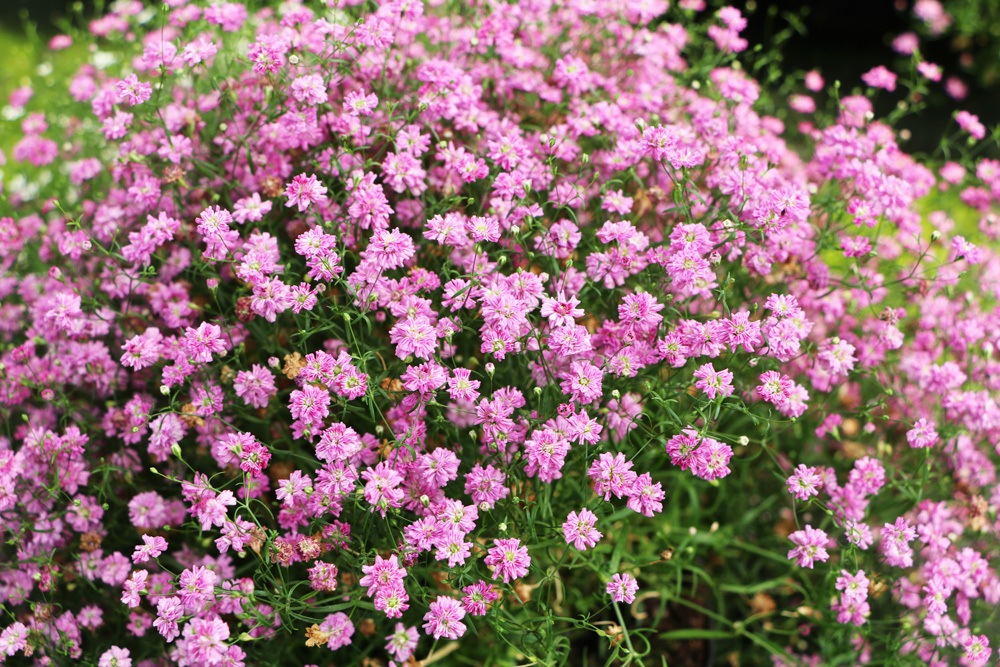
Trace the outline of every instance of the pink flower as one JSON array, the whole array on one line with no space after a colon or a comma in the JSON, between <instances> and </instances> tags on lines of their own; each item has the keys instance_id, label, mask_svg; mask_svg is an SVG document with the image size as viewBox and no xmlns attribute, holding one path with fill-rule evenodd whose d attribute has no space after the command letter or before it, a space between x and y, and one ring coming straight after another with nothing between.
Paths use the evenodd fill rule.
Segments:
<instances>
[{"instance_id":1,"label":"pink flower","mask_svg":"<svg viewBox=\"0 0 1000 667\"><path fill-rule=\"evenodd\" d=\"M992 654L992 650L989 646L989 639L984 635L972 635L963 642L963 647L966 651L965 658L970 665L985 665L989 660Z\"/></svg>"},{"instance_id":2,"label":"pink flower","mask_svg":"<svg viewBox=\"0 0 1000 667\"><path fill-rule=\"evenodd\" d=\"M435 602L430 603L429 610L424 616L424 623L423 627L426 633L437 639L445 638L454 640L463 636L466 631L466 625L460 621L466 613L459 601L446 596L438 596Z\"/></svg>"},{"instance_id":3,"label":"pink flower","mask_svg":"<svg viewBox=\"0 0 1000 667\"><path fill-rule=\"evenodd\" d=\"M665 496L660 482L653 483L651 475L647 472L638 476L632 488L629 492L627 504L629 508L650 518L662 510L662 501Z\"/></svg>"},{"instance_id":4,"label":"pink flower","mask_svg":"<svg viewBox=\"0 0 1000 667\"><path fill-rule=\"evenodd\" d=\"M462 600L463 607L469 615L474 615L478 616L485 615L488 605L498 599L498 593L494 590L493 585L485 581L480 581L462 589L465 594Z\"/></svg>"},{"instance_id":5,"label":"pink flower","mask_svg":"<svg viewBox=\"0 0 1000 667\"><path fill-rule=\"evenodd\" d=\"M381 271L390 270L404 266L406 262L414 256L415 248L412 237L396 228L391 230L377 230L373 235L366 250L362 253L363 257L376 263Z\"/></svg>"},{"instance_id":6,"label":"pink flower","mask_svg":"<svg viewBox=\"0 0 1000 667\"><path fill-rule=\"evenodd\" d=\"M196 613L200 611L215 598L214 589L219 576L213 571L201 566L194 566L183 571L179 578L178 592L186 613Z\"/></svg>"},{"instance_id":7,"label":"pink flower","mask_svg":"<svg viewBox=\"0 0 1000 667\"><path fill-rule=\"evenodd\" d=\"M396 623L395 629L392 635L386 637L386 650L394 659L400 663L405 663L412 655L417 646L419 637L418 632L415 627L408 627L401 623Z\"/></svg>"},{"instance_id":8,"label":"pink flower","mask_svg":"<svg viewBox=\"0 0 1000 667\"><path fill-rule=\"evenodd\" d=\"M144 333L128 340L122 347L124 351L121 360L122 365L133 369L137 371L152 365L158 361L162 352L162 343L163 337L158 328L148 327Z\"/></svg>"},{"instance_id":9,"label":"pink flower","mask_svg":"<svg viewBox=\"0 0 1000 667\"><path fill-rule=\"evenodd\" d=\"M133 572L129 578L123 584L123 592L121 601L129 607L132 608L139 606L140 602L139 594L144 590L149 572L145 570L138 570Z\"/></svg>"},{"instance_id":10,"label":"pink flower","mask_svg":"<svg viewBox=\"0 0 1000 667\"><path fill-rule=\"evenodd\" d=\"M473 242L496 242L500 240L501 232L498 220L493 216L472 216L465 224L465 228Z\"/></svg>"},{"instance_id":11,"label":"pink flower","mask_svg":"<svg viewBox=\"0 0 1000 667\"><path fill-rule=\"evenodd\" d=\"M336 650L340 648L351 644L355 628L349 617L344 612L336 612L336 613L328 615L320 625L320 631L328 635L326 646L331 650Z\"/></svg>"},{"instance_id":12,"label":"pink flower","mask_svg":"<svg viewBox=\"0 0 1000 667\"><path fill-rule=\"evenodd\" d=\"M830 558L825 546L829 543L829 536L824 531L807 526L802 530L793 532L788 538L797 546L788 552L788 559L794 559L797 565L811 569L816 561L825 562Z\"/></svg>"},{"instance_id":13,"label":"pink flower","mask_svg":"<svg viewBox=\"0 0 1000 667\"><path fill-rule=\"evenodd\" d=\"M587 509L582 509L578 512L570 512L562 526L565 539L567 544L572 544L577 550L585 550L596 545L603 535L595 527L597 516Z\"/></svg>"},{"instance_id":14,"label":"pink flower","mask_svg":"<svg viewBox=\"0 0 1000 667\"><path fill-rule=\"evenodd\" d=\"M382 588L393 588L400 585L407 573L406 569L400 566L397 555L393 553L388 559L383 559L380 555L376 554L374 563L362 566L363 575L358 584L368 588L369 597Z\"/></svg>"},{"instance_id":15,"label":"pink flower","mask_svg":"<svg viewBox=\"0 0 1000 667\"><path fill-rule=\"evenodd\" d=\"M696 476L709 481L726 476L731 472L728 464L734 452L730 446L711 438L705 438L696 452L692 471Z\"/></svg>"},{"instance_id":16,"label":"pink flower","mask_svg":"<svg viewBox=\"0 0 1000 667\"><path fill-rule=\"evenodd\" d=\"M733 377L733 373L727 369L716 371L711 363L706 363L694 372L694 376L697 380L695 387L702 390L710 400L714 400L718 396L726 397L732 394L734 389L732 383Z\"/></svg>"},{"instance_id":17,"label":"pink flower","mask_svg":"<svg viewBox=\"0 0 1000 667\"><path fill-rule=\"evenodd\" d=\"M805 466L804 464L800 464L786 482L789 492L796 498L800 500L806 500L812 496L818 495L822 480L815 468Z\"/></svg>"},{"instance_id":18,"label":"pink flower","mask_svg":"<svg viewBox=\"0 0 1000 667\"><path fill-rule=\"evenodd\" d=\"M357 91L351 91L346 95L344 103L344 108L350 116L370 116L378 103L378 97L373 93L366 96L364 93Z\"/></svg>"},{"instance_id":19,"label":"pink flower","mask_svg":"<svg viewBox=\"0 0 1000 667\"><path fill-rule=\"evenodd\" d=\"M257 408L266 408L270 399L276 392L273 374L263 366L254 363L249 371L241 371L237 373L233 386L236 396L242 399L247 405Z\"/></svg>"},{"instance_id":20,"label":"pink flower","mask_svg":"<svg viewBox=\"0 0 1000 667\"><path fill-rule=\"evenodd\" d=\"M612 494L619 499L627 494L635 482L637 475L632 469L632 463L626 460L624 454L620 453L613 455L604 451L597 460L593 462L589 470L588 474L594 482L594 492L603 496L605 500L609 500Z\"/></svg>"},{"instance_id":21,"label":"pink flower","mask_svg":"<svg viewBox=\"0 0 1000 667\"><path fill-rule=\"evenodd\" d=\"M298 174L286 185L285 194L288 199L286 207L297 206L299 212L303 212L308 209L310 205L325 203L328 199L326 195L327 188L319 182L315 175Z\"/></svg>"},{"instance_id":22,"label":"pink flower","mask_svg":"<svg viewBox=\"0 0 1000 667\"><path fill-rule=\"evenodd\" d=\"M184 616L184 607L179 597L162 597L156 602L157 612L157 619L153 622L153 626L164 638L168 642L176 638L179 634L179 630L178 621Z\"/></svg>"},{"instance_id":23,"label":"pink flower","mask_svg":"<svg viewBox=\"0 0 1000 667\"><path fill-rule=\"evenodd\" d=\"M938 434L935 429L933 423L924 418L920 418L906 434L907 440L912 448L926 448L935 444L938 440Z\"/></svg>"},{"instance_id":24,"label":"pink flower","mask_svg":"<svg viewBox=\"0 0 1000 667\"><path fill-rule=\"evenodd\" d=\"M149 100L152 94L152 88L150 84L145 82L140 82L134 73L116 84L116 94L119 100L124 100L131 106L135 106Z\"/></svg>"},{"instance_id":25,"label":"pink flower","mask_svg":"<svg viewBox=\"0 0 1000 667\"><path fill-rule=\"evenodd\" d=\"M955 119L959 126L970 134L973 138L982 140L985 136L986 132L985 126L982 124L977 116L962 109L955 114Z\"/></svg>"},{"instance_id":26,"label":"pink flower","mask_svg":"<svg viewBox=\"0 0 1000 667\"><path fill-rule=\"evenodd\" d=\"M493 579L502 578L505 584L514 579L525 576L528 572L531 560L526 547L521 546L519 539L511 538L509 539L499 539L495 541L495 546L489 550L484 561L485 565L493 567Z\"/></svg>"},{"instance_id":27,"label":"pink flower","mask_svg":"<svg viewBox=\"0 0 1000 667\"><path fill-rule=\"evenodd\" d=\"M5 628L0 634L0 655L7 656L12 656L18 651L24 650L27 646L28 629L22 622L15 622Z\"/></svg>"},{"instance_id":28,"label":"pink flower","mask_svg":"<svg viewBox=\"0 0 1000 667\"><path fill-rule=\"evenodd\" d=\"M136 547L132 559L135 564L144 563L151 559L157 559L167 548L167 542L163 537L157 536L142 535L144 545Z\"/></svg>"},{"instance_id":29,"label":"pink flower","mask_svg":"<svg viewBox=\"0 0 1000 667\"><path fill-rule=\"evenodd\" d=\"M465 477L465 492L470 495L472 499L480 509L489 509L495 506L497 501L509 495L510 491L506 486L506 477L502 471L488 464L485 468L477 463Z\"/></svg>"},{"instance_id":30,"label":"pink flower","mask_svg":"<svg viewBox=\"0 0 1000 667\"><path fill-rule=\"evenodd\" d=\"M862 80L868 85L874 88L880 88L890 92L894 91L896 87L896 75L883 66L879 65L862 75Z\"/></svg>"},{"instance_id":31,"label":"pink flower","mask_svg":"<svg viewBox=\"0 0 1000 667\"><path fill-rule=\"evenodd\" d=\"M105 651L100 657L98 663L98 667L132 667L132 662L129 649L112 646L109 650Z\"/></svg>"},{"instance_id":32,"label":"pink flower","mask_svg":"<svg viewBox=\"0 0 1000 667\"><path fill-rule=\"evenodd\" d=\"M768 371L760 375L760 385L755 388L762 399L776 405L781 405L787 400L793 384L791 379L775 371Z\"/></svg>"},{"instance_id":33,"label":"pink flower","mask_svg":"<svg viewBox=\"0 0 1000 667\"><path fill-rule=\"evenodd\" d=\"M635 599L636 593L638 589L638 582L631 574L615 574L606 587L606 592L611 595L614 602L622 602L630 605Z\"/></svg>"},{"instance_id":34,"label":"pink flower","mask_svg":"<svg viewBox=\"0 0 1000 667\"><path fill-rule=\"evenodd\" d=\"M908 543L915 539L917 534L910 522L903 517L899 517L894 524L884 523L880 542L879 550L889 565L905 568L911 567L913 563L913 550Z\"/></svg>"},{"instance_id":35,"label":"pink flower","mask_svg":"<svg viewBox=\"0 0 1000 667\"><path fill-rule=\"evenodd\" d=\"M396 354L399 359L404 359L411 355L421 359L431 359L437 346L437 334L429 319L424 314L398 321L390 331L390 340L396 347Z\"/></svg>"}]
</instances>

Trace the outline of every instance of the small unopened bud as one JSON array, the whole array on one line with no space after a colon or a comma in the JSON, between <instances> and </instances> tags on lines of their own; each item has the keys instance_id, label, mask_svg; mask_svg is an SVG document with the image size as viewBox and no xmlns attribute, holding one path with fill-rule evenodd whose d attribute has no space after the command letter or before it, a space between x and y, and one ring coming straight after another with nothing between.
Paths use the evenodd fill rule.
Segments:
<instances>
[{"instance_id":1,"label":"small unopened bud","mask_svg":"<svg viewBox=\"0 0 1000 667\"><path fill-rule=\"evenodd\" d=\"M498 526L499 531L503 533L506 533L508 528L506 523L505 522L501 522Z\"/></svg>"},{"instance_id":2,"label":"small unopened bud","mask_svg":"<svg viewBox=\"0 0 1000 667\"><path fill-rule=\"evenodd\" d=\"M495 365L491 362L485 363L484 369L487 374L492 377L495 372Z\"/></svg>"},{"instance_id":3,"label":"small unopened bud","mask_svg":"<svg viewBox=\"0 0 1000 667\"><path fill-rule=\"evenodd\" d=\"M298 56L293 54L294 55L289 56L288 60L291 65L297 65L299 62L299 58Z\"/></svg>"},{"instance_id":4,"label":"small unopened bud","mask_svg":"<svg viewBox=\"0 0 1000 667\"><path fill-rule=\"evenodd\" d=\"M171 451L173 455L177 458L182 458L182 452L179 443L174 443L171 447Z\"/></svg>"},{"instance_id":5,"label":"small unopened bud","mask_svg":"<svg viewBox=\"0 0 1000 667\"><path fill-rule=\"evenodd\" d=\"M161 394L165 396L169 394L170 390L170 388L166 385L161 385L159 389Z\"/></svg>"},{"instance_id":6,"label":"small unopened bud","mask_svg":"<svg viewBox=\"0 0 1000 667\"><path fill-rule=\"evenodd\" d=\"M748 437L744 435L745 436L740 436L737 441L737 443L741 446L747 446L749 443L749 439Z\"/></svg>"},{"instance_id":7,"label":"small unopened bud","mask_svg":"<svg viewBox=\"0 0 1000 667\"><path fill-rule=\"evenodd\" d=\"M616 389L611 392L612 397L617 400L618 399L619 399L621 395L619 390Z\"/></svg>"},{"instance_id":8,"label":"small unopened bud","mask_svg":"<svg viewBox=\"0 0 1000 667\"><path fill-rule=\"evenodd\" d=\"M940 239L941 235L941 233L937 230L935 230L931 232L931 240L935 242Z\"/></svg>"}]
</instances>

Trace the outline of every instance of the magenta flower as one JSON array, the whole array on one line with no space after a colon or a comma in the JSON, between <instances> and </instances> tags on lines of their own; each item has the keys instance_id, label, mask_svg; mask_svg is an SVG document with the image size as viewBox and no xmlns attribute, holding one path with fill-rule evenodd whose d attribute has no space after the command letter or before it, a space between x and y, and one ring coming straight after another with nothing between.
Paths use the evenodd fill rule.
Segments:
<instances>
[{"instance_id":1,"label":"magenta flower","mask_svg":"<svg viewBox=\"0 0 1000 667\"><path fill-rule=\"evenodd\" d=\"M386 637L386 650L394 659L400 663L405 663L412 655L418 644L419 634L415 627L405 625L401 623L396 623L394 633Z\"/></svg>"},{"instance_id":2,"label":"magenta flower","mask_svg":"<svg viewBox=\"0 0 1000 667\"><path fill-rule=\"evenodd\" d=\"M118 82L115 89L118 99L126 102L131 106L135 106L149 100L152 94L152 88L150 84L146 82L140 82L134 72L123 80Z\"/></svg>"},{"instance_id":3,"label":"magenta flower","mask_svg":"<svg viewBox=\"0 0 1000 667\"><path fill-rule=\"evenodd\" d=\"M130 650L116 646L112 646L100 656L98 663L98 667L132 667L132 662Z\"/></svg>"},{"instance_id":4,"label":"magenta flower","mask_svg":"<svg viewBox=\"0 0 1000 667\"><path fill-rule=\"evenodd\" d=\"M152 559L156 559L166 550L168 545L165 539L160 536L156 536L142 535L143 545L136 547L132 557L132 561L137 564L146 562Z\"/></svg>"},{"instance_id":5,"label":"magenta flower","mask_svg":"<svg viewBox=\"0 0 1000 667\"><path fill-rule=\"evenodd\" d=\"M12 656L18 651L24 650L27 646L28 629L22 622L15 622L5 628L0 634L0 654L7 657Z\"/></svg>"},{"instance_id":6,"label":"magenta flower","mask_svg":"<svg viewBox=\"0 0 1000 667\"><path fill-rule=\"evenodd\" d=\"M286 207L297 207L299 212L305 212L312 204L321 204L327 202L327 188L319 182L315 175L298 174L286 185L285 194L287 198Z\"/></svg>"},{"instance_id":7,"label":"magenta flower","mask_svg":"<svg viewBox=\"0 0 1000 667\"><path fill-rule=\"evenodd\" d=\"M607 593L612 596L613 602L621 602L629 604L635 600L635 596L638 589L638 582L631 574L615 574L606 586Z\"/></svg>"},{"instance_id":8,"label":"magenta flower","mask_svg":"<svg viewBox=\"0 0 1000 667\"><path fill-rule=\"evenodd\" d=\"M815 561L824 562L830 558L826 548L830 538L824 531L807 526L802 530L793 532L788 538L797 546L788 552L788 558L793 560L801 567L812 569Z\"/></svg>"},{"instance_id":9,"label":"magenta flower","mask_svg":"<svg viewBox=\"0 0 1000 667\"><path fill-rule=\"evenodd\" d=\"M394 554L384 560L380 555L376 554L374 563L362 566L363 575L358 584L367 588L370 596L383 587L393 588L402 584L403 579L406 575L407 571L399 565L398 557Z\"/></svg>"},{"instance_id":10,"label":"magenta flower","mask_svg":"<svg viewBox=\"0 0 1000 667\"><path fill-rule=\"evenodd\" d=\"M526 547L522 546L519 539L512 538L508 539L499 539L495 541L495 546L490 548L484 561L487 566L493 566L493 579L502 578L506 584L514 579L525 576L528 572L531 560Z\"/></svg>"},{"instance_id":11,"label":"magenta flower","mask_svg":"<svg viewBox=\"0 0 1000 667\"><path fill-rule=\"evenodd\" d=\"M593 462L589 470L588 474L594 482L594 491L608 501L613 494L616 498L620 498L627 494L635 482L637 475L632 469L632 463L626 460L624 454L620 453L613 455L604 451L597 460Z\"/></svg>"},{"instance_id":12,"label":"magenta flower","mask_svg":"<svg viewBox=\"0 0 1000 667\"><path fill-rule=\"evenodd\" d=\"M874 88L880 88L892 93L896 87L896 75L883 66L879 65L862 75L862 80L868 85Z\"/></svg>"},{"instance_id":13,"label":"magenta flower","mask_svg":"<svg viewBox=\"0 0 1000 667\"><path fill-rule=\"evenodd\" d=\"M934 428L934 424L925 418L920 418L906 434L907 440L911 447L916 448L926 448L935 444L938 440L938 434Z\"/></svg>"},{"instance_id":14,"label":"magenta flower","mask_svg":"<svg viewBox=\"0 0 1000 667\"><path fill-rule=\"evenodd\" d=\"M139 606L140 602L140 594L144 591L149 572L145 570L138 570L132 572L131 576L123 583L123 591L121 601L129 607L132 608Z\"/></svg>"},{"instance_id":15,"label":"magenta flower","mask_svg":"<svg viewBox=\"0 0 1000 667\"><path fill-rule=\"evenodd\" d=\"M810 497L818 495L822 480L815 468L805 466L804 464L800 464L795 470L793 474L789 476L786 482L789 492L796 498L800 500L806 500Z\"/></svg>"},{"instance_id":16,"label":"magenta flower","mask_svg":"<svg viewBox=\"0 0 1000 667\"><path fill-rule=\"evenodd\" d=\"M438 596L436 600L430 604L429 610L424 616L424 623L423 627L426 633L437 639L445 638L454 640L463 636L466 631L466 625L460 621L466 613L459 601L446 596Z\"/></svg>"},{"instance_id":17,"label":"magenta flower","mask_svg":"<svg viewBox=\"0 0 1000 667\"><path fill-rule=\"evenodd\" d=\"M488 605L498 599L498 594L491 584L485 581L481 581L463 588L464 596L462 600L463 607L469 615L473 615L480 616L485 614Z\"/></svg>"},{"instance_id":18,"label":"magenta flower","mask_svg":"<svg viewBox=\"0 0 1000 667\"><path fill-rule=\"evenodd\" d=\"M710 400L714 400L718 396L730 396L733 392L733 373L727 369L716 371L711 363L707 363L697 369L694 373L696 380L695 387L702 390Z\"/></svg>"},{"instance_id":19,"label":"magenta flower","mask_svg":"<svg viewBox=\"0 0 1000 667\"><path fill-rule=\"evenodd\" d=\"M585 550L596 545L603 535L595 527L597 520L597 516L587 509L582 509L578 512L570 512L562 526L565 539L567 544L572 544L577 550Z\"/></svg>"},{"instance_id":20,"label":"magenta flower","mask_svg":"<svg viewBox=\"0 0 1000 667\"><path fill-rule=\"evenodd\" d=\"M336 612L336 613L328 615L319 627L321 632L328 635L326 646L331 650L336 650L340 648L351 644L355 628L349 617L344 612Z\"/></svg>"}]
</instances>

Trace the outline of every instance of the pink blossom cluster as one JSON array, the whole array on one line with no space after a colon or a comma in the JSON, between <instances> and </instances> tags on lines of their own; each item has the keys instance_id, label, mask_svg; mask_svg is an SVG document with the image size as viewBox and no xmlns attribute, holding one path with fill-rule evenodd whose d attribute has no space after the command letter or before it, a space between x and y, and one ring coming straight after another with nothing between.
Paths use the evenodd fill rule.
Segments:
<instances>
[{"instance_id":1,"label":"pink blossom cluster","mask_svg":"<svg viewBox=\"0 0 1000 667\"><path fill-rule=\"evenodd\" d=\"M815 614L798 614L777 636L793 652L897 652L937 665L988 661L987 615L1000 601L997 565L1000 368L994 358L1000 321L1000 162L964 155L936 170L906 153L862 92L844 95L831 119L800 99L783 119L764 113L766 92L739 62L746 19L732 6L705 17L700 1L483 3L482 15L459 3L409 1L304 3L291 0L253 12L241 3L169 0L152 22L139 2L123 2L90 25L91 39L110 41L130 55L125 72L83 64L69 82L65 110L26 112L12 157L41 188L7 186L0 237L0 491L2 528L0 662L17 653L48 665L56 656L122 666L265 664L269 646L286 645L297 661L321 646L345 663L373 656L399 666L448 640L475 652L479 636L526 653L531 632L558 635L631 605L638 623L645 595L667 590L663 564L704 573L692 552L713 549L710 570L752 541L770 554L771 579L807 578L811 585L773 593L794 610L799 588L815 591L814 608L834 611L828 642L810 644ZM980 229L963 230L942 211L922 215L923 201L940 190L952 192ZM738 536L711 515L765 504L757 529ZM863 76L867 86L893 91L898 75L881 65ZM964 113L955 119L973 138L986 136L978 119ZM884 614L885 638L864 631L875 610Z\"/></svg>"}]
</instances>

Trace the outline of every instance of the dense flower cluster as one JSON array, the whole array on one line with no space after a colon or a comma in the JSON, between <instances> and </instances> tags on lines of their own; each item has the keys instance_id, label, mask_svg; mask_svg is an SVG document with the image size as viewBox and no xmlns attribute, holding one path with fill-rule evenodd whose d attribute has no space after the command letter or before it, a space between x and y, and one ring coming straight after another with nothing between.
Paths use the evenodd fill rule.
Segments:
<instances>
[{"instance_id":1,"label":"dense flower cluster","mask_svg":"<svg viewBox=\"0 0 1000 667\"><path fill-rule=\"evenodd\" d=\"M94 661L103 666L278 664L336 650L338 664L405 664L451 640L500 660L582 664L567 634L604 638L594 650L607 656L658 655L666 599L712 617L735 651L767 652L781 665L904 655L930 665L989 661L990 612L1000 601L997 555L1000 367L995 359L1000 289L1000 162L966 155L932 166L906 155L863 91L843 96L832 116L816 112L817 72L780 117L766 114L768 95L740 63L746 19L732 7L709 13L698 0L484 2L287 2L254 13L238 2L168 0L160 11L127 1L89 25L90 38L128 63L119 71L97 52L70 80L65 107L33 110L24 90L12 104L23 134L12 155L27 176L4 183L9 214L0 219L0 515L3 519L0 655ZM949 196L974 221L969 229L925 204ZM891 90L905 83L881 65L863 76L866 86ZM977 118L955 119L974 139L986 136ZM766 592L727 571L775 583Z\"/></svg>"}]
</instances>

